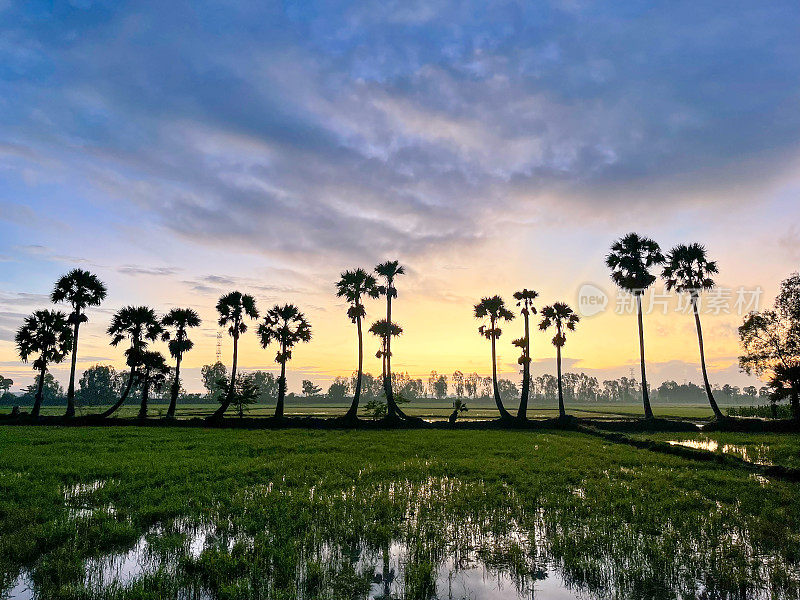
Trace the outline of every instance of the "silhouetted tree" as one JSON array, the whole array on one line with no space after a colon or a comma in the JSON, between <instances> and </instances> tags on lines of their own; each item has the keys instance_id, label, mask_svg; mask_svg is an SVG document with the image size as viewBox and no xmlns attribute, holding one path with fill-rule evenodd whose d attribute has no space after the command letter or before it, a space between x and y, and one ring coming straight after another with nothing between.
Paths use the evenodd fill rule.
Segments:
<instances>
[{"instance_id":1,"label":"silhouetted tree","mask_svg":"<svg viewBox=\"0 0 800 600\"><path fill-rule=\"evenodd\" d=\"M38 386L31 414L35 417L39 417L42 401L42 393L48 365L62 362L72 347L72 339L73 333L66 314L60 311L44 310L38 310L26 318L15 336L15 341L19 355L22 361L27 363L31 355L38 355L33 364L33 368L40 372Z\"/></svg>"},{"instance_id":2,"label":"silhouetted tree","mask_svg":"<svg viewBox=\"0 0 800 600\"><path fill-rule=\"evenodd\" d=\"M697 299L702 291L711 289L716 285L711 276L717 274L718 270L716 262L707 260L705 247L697 243L687 245L681 244L674 247L668 252L662 274L662 278L666 281L666 290L689 294L694 315L699 346L701 368L706 395L716 418L720 420L724 417L714 398L708 377L705 359L703 337Z\"/></svg>"},{"instance_id":3,"label":"silhouetted tree","mask_svg":"<svg viewBox=\"0 0 800 600\"><path fill-rule=\"evenodd\" d=\"M220 327L228 326L228 333L233 339L233 354L231 374L227 393L219 408L211 415L210 420L221 419L231 402L235 387L238 356L238 341L240 336L248 330L244 318L257 319L259 315L254 298L250 295L235 291L223 296L219 299L216 308L220 316L218 323Z\"/></svg>"},{"instance_id":4,"label":"silhouetted tree","mask_svg":"<svg viewBox=\"0 0 800 600\"><path fill-rule=\"evenodd\" d=\"M112 366L106 365L95 365L84 371L79 381L80 388L78 394L79 399L83 405L100 406L113 403L118 391L118 376L116 371Z\"/></svg>"},{"instance_id":5,"label":"silhouetted tree","mask_svg":"<svg viewBox=\"0 0 800 600\"><path fill-rule=\"evenodd\" d=\"M386 319L381 319L372 324L368 331L379 338L381 346L375 356L381 359L382 363L382 380L385 383L387 376L387 365L389 353L389 340L393 337L397 337L402 334L403 330L400 326L394 323L389 323ZM387 417L389 414L389 403L387 397ZM385 385L383 387L385 396L387 389Z\"/></svg>"},{"instance_id":6,"label":"silhouetted tree","mask_svg":"<svg viewBox=\"0 0 800 600\"><path fill-rule=\"evenodd\" d=\"M611 278L620 288L629 292L635 296L637 309L642 383L642 396L645 414L645 418L652 419L653 415L649 399L648 387L646 377L644 343L641 297L644 291L656 280L656 276L650 273L650 268L664 263L664 257L658 244L652 239L633 233L629 233L611 246L611 251L606 258L606 264L611 270Z\"/></svg>"},{"instance_id":7,"label":"silhouetted tree","mask_svg":"<svg viewBox=\"0 0 800 600\"><path fill-rule=\"evenodd\" d=\"M193 349L193 342L188 338L187 329L200 326L201 320L197 312L190 308L173 308L162 318L162 325L166 328L174 328L174 335L167 330L163 336L165 340L169 340L168 345L171 356L176 360L175 375L171 390L170 403L166 417L174 418L177 400L180 389L180 371L183 354Z\"/></svg>"},{"instance_id":8,"label":"silhouetted tree","mask_svg":"<svg viewBox=\"0 0 800 600\"><path fill-rule=\"evenodd\" d=\"M500 296L496 295L492 297L484 297L479 303L474 306L474 316L479 319L489 319L489 327L485 324L479 325L478 332L487 339L491 340L492 370L492 378L494 397L501 419L512 419L511 415L504 407L498 386L496 358L496 341L502 334L501 328L497 325L500 320L510 321L514 319L514 314L506 308L504 302Z\"/></svg>"},{"instance_id":9,"label":"silhouetted tree","mask_svg":"<svg viewBox=\"0 0 800 600\"><path fill-rule=\"evenodd\" d=\"M151 389L161 389L170 370L163 355L157 351L148 350L141 353L141 361L139 371L139 379L141 391L141 399L140 410L138 416L139 419L145 419L147 414L149 395Z\"/></svg>"},{"instance_id":10,"label":"silhouetted tree","mask_svg":"<svg viewBox=\"0 0 800 600\"><path fill-rule=\"evenodd\" d=\"M358 408L361 394L361 386L363 371L363 343L362 320L366 315L365 307L362 302L362 297L378 298L380 294L375 277L359 267L358 269L345 271L337 283L337 297L343 297L349 304L347 315L355 325L356 323L358 342L358 372L353 400L344 418L351 420L357 419Z\"/></svg>"},{"instance_id":11,"label":"silhouetted tree","mask_svg":"<svg viewBox=\"0 0 800 600\"><path fill-rule=\"evenodd\" d=\"M535 315L537 311L533 304L533 300L538 297L538 293L532 290L524 289L514 293L513 297L517 302L517 306L521 307L521 313L524 319L524 336L513 341L513 344L521 349L521 355L518 361L523 367L523 377L520 404L518 410L517 417L521 419L527 419L527 411L529 396L530 372L531 355L530 352L530 338L529 319L531 314Z\"/></svg>"},{"instance_id":12,"label":"silhouetted tree","mask_svg":"<svg viewBox=\"0 0 800 600\"><path fill-rule=\"evenodd\" d=\"M82 269L73 269L57 281L51 295L51 301L55 303L68 302L72 307L72 311L69 317L69 321L73 328L70 375L67 393L67 402L66 417L72 417L75 413L75 376L79 330L80 324L89 320L84 311L91 306L98 306L106 297L107 291L105 286L96 275Z\"/></svg>"},{"instance_id":13,"label":"silhouetted tree","mask_svg":"<svg viewBox=\"0 0 800 600\"><path fill-rule=\"evenodd\" d=\"M258 332L262 347L266 349L274 340L280 348L275 359L281 366L278 395L275 414L275 418L282 418L284 414L284 401L286 390L286 362L292 358L292 347L301 342L309 342L311 338L311 327L303 314L295 305L286 304L284 305L276 305L266 313L264 322L259 325Z\"/></svg>"},{"instance_id":14,"label":"silhouetted tree","mask_svg":"<svg viewBox=\"0 0 800 600\"><path fill-rule=\"evenodd\" d=\"M558 391L559 413L560 419L566 416L564 405L562 377L561 366L561 349L564 345L566 340L565 330L574 331L576 325L579 321L579 318L567 304L562 302L557 302L541 309L542 319L539 326L540 330L545 331L552 326L556 326L556 334L552 340L557 352L557 379Z\"/></svg>"},{"instance_id":15,"label":"silhouetted tree","mask_svg":"<svg viewBox=\"0 0 800 600\"><path fill-rule=\"evenodd\" d=\"M144 353L147 349L150 342L156 341L165 332L153 309L145 306L129 306L121 309L113 316L107 332L112 337L111 345L116 347L121 341L128 339L130 346L125 352L126 358L126 363L130 368L127 383L119 401L98 417L105 418L117 411L127 398L135 380L138 376L138 370L142 363Z\"/></svg>"},{"instance_id":16,"label":"silhouetted tree","mask_svg":"<svg viewBox=\"0 0 800 600\"><path fill-rule=\"evenodd\" d=\"M469 410L468 409L466 402L460 398L456 398L453 403L453 411L449 417L448 421L452 424L455 423L459 415Z\"/></svg>"},{"instance_id":17,"label":"silhouetted tree","mask_svg":"<svg viewBox=\"0 0 800 600\"><path fill-rule=\"evenodd\" d=\"M201 369L201 378L209 399L223 402L228 389L227 370L225 366L222 362L217 362L211 365L204 365Z\"/></svg>"},{"instance_id":18,"label":"silhouetted tree","mask_svg":"<svg viewBox=\"0 0 800 600\"><path fill-rule=\"evenodd\" d=\"M303 395L309 398L316 396L322 391L321 387L316 385L310 380L302 380L301 384L301 388Z\"/></svg>"}]
</instances>

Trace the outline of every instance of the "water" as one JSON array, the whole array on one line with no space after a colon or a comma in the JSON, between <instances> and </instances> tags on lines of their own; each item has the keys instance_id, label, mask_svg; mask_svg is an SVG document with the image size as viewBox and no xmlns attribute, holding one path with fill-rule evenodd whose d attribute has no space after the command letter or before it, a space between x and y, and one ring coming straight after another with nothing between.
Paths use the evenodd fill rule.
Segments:
<instances>
[{"instance_id":1,"label":"water","mask_svg":"<svg viewBox=\"0 0 800 600\"><path fill-rule=\"evenodd\" d=\"M712 452L719 452L736 456L747 462L763 465L770 465L774 464L768 459L769 446L765 444L747 446L730 444L720 444L715 440L706 438L699 440L671 440L667 442L671 445L678 445L690 448Z\"/></svg>"}]
</instances>

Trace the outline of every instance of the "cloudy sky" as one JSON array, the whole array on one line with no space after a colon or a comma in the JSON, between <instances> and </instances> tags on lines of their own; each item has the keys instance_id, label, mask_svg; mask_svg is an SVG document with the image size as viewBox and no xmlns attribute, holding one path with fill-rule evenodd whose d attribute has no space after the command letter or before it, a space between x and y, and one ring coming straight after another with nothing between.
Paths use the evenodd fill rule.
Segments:
<instances>
[{"instance_id":1,"label":"cloudy sky","mask_svg":"<svg viewBox=\"0 0 800 600\"><path fill-rule=\"evenodd\" d=\"M195 307L206 320L186 361L189 390L199 389L199 366L215 361L216 328L213 306L219 294L235 289L253 294L262 310L277 302L297 302L313 323L315 340L294 352L290 389L306 376L323 383L355 366L355 333L332 287L341 270L397 257L407 267L394 313L406 332L396 346L394 364L412 373L490 370L488 343L479 338L470 307L480 296L536 288L543 304L562 299L576 306L580 285L591 282L610 295L607 311L583 320L564 348L570 367L603 377L625 375L639 366L635 316L617 313L616 297L602 259L612 240L632 230L656 238L666 249L679 242L702 241L721 267L718 281L732 314L704 314L712 380L740 384L750 381L736 367L737 290L763 289L761 302L771 302L778 285L800 262L800 16L796 2L594 2L579 0L528 3L364 2L355 4L292 2L0 2L0 372L27 386L33 371L17 361L12 338L24 315L47 304L54 279L75 265L95 271L111 292L82 335L80 368L99 362L122 366L122 351L109 348L104 331L112 312L125 304ZM673 300L645 317L651 380L698 380L694 322ZM262 351L251 331L243 340L243 367L274 369L274 350ZM508 326L499 346L502 374L516 378L516 322ZM553 370L551 336L537 333L533 340L536 373ZM368 304L370 318L378 318L381 304ZM366 369L380 371L373 358Z\"/></svg>"}]
</instances>

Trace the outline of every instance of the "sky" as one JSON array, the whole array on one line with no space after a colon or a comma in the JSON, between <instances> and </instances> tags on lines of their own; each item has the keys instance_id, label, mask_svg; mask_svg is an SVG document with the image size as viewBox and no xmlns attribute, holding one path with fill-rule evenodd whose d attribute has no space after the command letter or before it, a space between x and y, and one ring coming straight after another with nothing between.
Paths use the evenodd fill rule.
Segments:
<instances>
[{"instance_id":1,"label":"sky","mask_svg":"<svg viewBox=\"0 0 800 600\"><path fill-rule=\"evenodd\" d=\"M93 271L108 285L110 295L81 332L79 371L97 363L123 367L122 348L110 348L105 330L113 312L125 305L147 304L162 313L175 306L195 307L204 321L184 362L187 389L200 391L199 367L215 361L217 328L214 307L218 296L235 289L254 295L262 312L276 303L295 302L311 321L314 340L296 349L289 367L289 389L297 392L302 378L325 385L356 368L356 333L333 286L342 270L397 258L406 268L392 313L405 332L393 346L393 368L412 374L491 371L489 343L478 335L471 307L483 296L501 294L513 309L512 292L525 287L539 291L538 306L561 300L578 309L580 287L588 283L609 298L606 310L583 318L563 349L567 369L607 378L638 373L637 322L615 290L603 259L613 241L631 230L652 237L666 250L678 243L702 242L719 265L717 300L707 300L702 315L711 383L754 384L737 366L740 299L757 297L763 308L800 261L800 15L796 2L587 2L324 2L0 2L0 373L15 380L14 390L33 382L33 370L17 358L12 336L27 313L49 306L48 295L56 278L75 266ZM661 295L644 317L649 381L700 381L694 322L672 295L665 312ZM259 347L254 324L240 342L242 368L276 370L275 350ZM517 352L510 341L522 333L520 318L506 325L498 346L500 375L518 380ZM552 333L533 334L533 374L554 373ZM366 371L380 372L376 340L367 338ZM367 322L382 317L382 302L369 301ZM230 364L231 341L224 337L222 359ZM66 364L52 369L65 382Z\"/></svg>"}]
</instances>

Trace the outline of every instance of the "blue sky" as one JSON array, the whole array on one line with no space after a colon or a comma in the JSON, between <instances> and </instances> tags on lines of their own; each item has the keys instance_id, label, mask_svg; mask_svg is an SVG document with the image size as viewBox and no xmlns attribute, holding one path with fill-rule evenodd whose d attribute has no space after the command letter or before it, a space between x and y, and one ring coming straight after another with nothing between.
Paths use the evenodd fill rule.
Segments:
<instances>
[{"instance_id":1,"label":"blue sky","mask_svg":"<svg viewBox=\"0 0 800 600\"><path fill-rule=\"evenodd\" d=\"M417 373L453 368L436 360L464 330L471 340L456 357L463 371L487 367L468 309L477 295L541 287L545 301L572 296L583 281L610 285L601 258L614 238L635 229L663 243L701 240L721 263L720 281L729 285L762 285L770 294L800 259L800 172L800 10L795 2L543 2L208 3L86 2L0 2L0 369L27 379L30 371L16 364L11 339L22 315L43 304L54 278L75 264L96 270L113 291L87 332L86 358L119 363L120 353L106 349L102 330L110 312L126 303L143 302L163 310L176 303L194 303L208 316L193 369L213 358L213 306L216 295L234 287L248 287L266 305L282 300L298 302L316 320L318 335L297 368L320 380L347 369L337 361L353 334L330 290L337 273L346 268L396 256L411 267L406 286L407 368ZM573 358L580 367L607 374L626 373L635 357L635 326L608 315L576 336ZM653 325L669 342L652 353L664 377L682 377L696 360L686 325L675 317ZM734 319L710 320L721 341L710 349L719 372L736 379ZM254 347L245 356L251 367L272 368L271 355ZM609 341L621 348L617 362L599 359ZM515 358L506 350L509 372Z\"/></svg>"}]
</instances>

